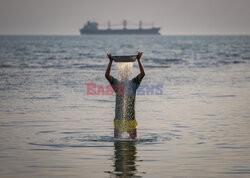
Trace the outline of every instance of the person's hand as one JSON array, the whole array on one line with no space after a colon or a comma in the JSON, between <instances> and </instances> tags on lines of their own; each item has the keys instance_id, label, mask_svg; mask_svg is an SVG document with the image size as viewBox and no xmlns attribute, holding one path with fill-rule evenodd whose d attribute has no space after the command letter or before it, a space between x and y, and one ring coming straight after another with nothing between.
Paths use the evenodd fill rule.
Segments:
<instances>
[{"instance_id":1,"label":"person's hand","mask_svg":"<svg viewBox=\"0 0 250 178\"><path fill-rule=\"evenodd\" d=\"M142 57L143 52L138 52L137 56L137 60L141 60L141 55Z\"/></svg>"},{"instance_id":2,"label":"person's hand","mask_svg":"<svg viewBox=\"0 0 250 178\"><path fill-rule=\"evenodd\" d=\"M108 57L111 63L113 60L111 53L107 53L107 54Z\"/></svg>"}]
</instances>

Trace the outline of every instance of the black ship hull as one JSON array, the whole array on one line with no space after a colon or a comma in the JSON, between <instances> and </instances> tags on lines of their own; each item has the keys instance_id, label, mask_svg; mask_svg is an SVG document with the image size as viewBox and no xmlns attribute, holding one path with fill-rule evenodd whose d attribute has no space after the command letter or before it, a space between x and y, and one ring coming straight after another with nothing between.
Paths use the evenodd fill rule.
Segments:
<instances>
[{"instance_id":1,"label":"black ship hull","mask_svg":"<svg viewBox=\"0 0 250 178\"><path fill-rule=\"evenodd\" d=\"M96 30L92 30L80 29L80 32L82 35L86 34L92 35L90 34L96 35L100 34L101 35L124 35L133 35L131 34L140 35L160 35L159 30L161 29L159 28L153 28L151 29L112 29L102 30L100 29Z\"/></svg>"}]
</instances>

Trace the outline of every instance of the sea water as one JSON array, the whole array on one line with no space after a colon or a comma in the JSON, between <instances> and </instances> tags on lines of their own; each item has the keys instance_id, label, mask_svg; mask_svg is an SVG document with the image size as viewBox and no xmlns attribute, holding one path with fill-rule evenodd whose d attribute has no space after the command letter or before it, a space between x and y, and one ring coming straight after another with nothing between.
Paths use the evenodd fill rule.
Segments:
<instances>
[{"instance_id":1,"label":"sea water","mask_svg":"<svg viewBox=\"0 0 250 178\"><path fill-rule=\"evenodd\" d=\"M0 36L0 177L113 177L117 176L132 177L250 177L250 108L250 36L126 36L101 36ZM133 51L143 51L142 61L144 65L146 74L141 84L145 88L136 95L136 117L138 124L138 136L137 140L117 139L113 137L113 123L115 107L115 95L87 95L87 83L93 83L105 87L109 84L104 76L109 60L106 55L107 50L113 54L129 54ZM147 86L163 84L163 93L159 95L146 93ZM139 72L138 65L135 61L131 78L135 77ZM118 70L112 65L111 75L118 77Z\"/></svg>"}]
</instances>

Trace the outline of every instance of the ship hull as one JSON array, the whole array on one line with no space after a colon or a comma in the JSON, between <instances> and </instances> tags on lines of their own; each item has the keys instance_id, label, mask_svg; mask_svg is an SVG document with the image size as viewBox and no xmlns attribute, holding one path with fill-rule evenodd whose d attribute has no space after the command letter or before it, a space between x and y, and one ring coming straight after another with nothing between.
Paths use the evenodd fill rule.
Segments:
<instances>
[{"instance_id":1,"label":"ship hull","mask_svg":"<svg viewBox=\"0 0 250 178\"><path fill-rule=\"evenodd\" d=\"M108 30L110 29L104 30L89 30L81 29L80 32L82 35L87 34L92 35L90 34L95 35L99 35L97 34L104 35L117 35L115 34L122 35L130 34L133 35L131 34L142 35L160 35L159 30L161 29L159 28L153 28L151 29L116 29Z\"/></svg>"}]
</instances>

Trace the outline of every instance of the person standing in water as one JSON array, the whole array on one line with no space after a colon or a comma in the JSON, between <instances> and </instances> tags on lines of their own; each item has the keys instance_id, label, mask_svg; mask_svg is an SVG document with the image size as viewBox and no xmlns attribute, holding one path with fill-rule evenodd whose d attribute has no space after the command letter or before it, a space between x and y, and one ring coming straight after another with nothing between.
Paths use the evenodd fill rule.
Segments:
<instances>
[{"instance_id":1,"label":"person standing in water","mask_svg":"<svg viewBox=\"0 0 250 178\"><path fill-rule=\"evenodd\" d=\"M111 54L107 54L108 57L110 61L109 62L105 75L106 78L109 82L114 90L116 94L115 118L114 121L114 137L119 138L123 132L127 132L129 134L130 138L135 139L137 136L137 123L135 115L135 107L136 91L145 75L144 68L141 61L142 52L138 52L137 59L140 70L140 72L136 77L131 80L128 79L129 75L131 75L131 71L129 70L125 71L127 75L121 75L121 80L118 80L112 76L110 74L113 59Z\"/></svg>"}]
</instances>

